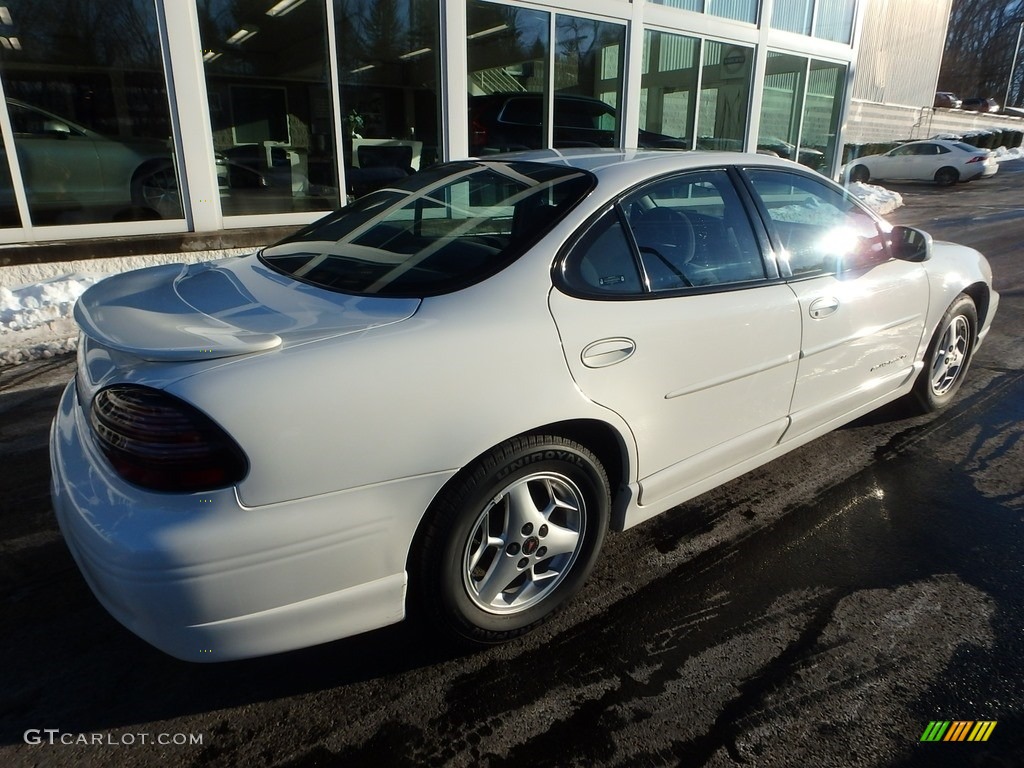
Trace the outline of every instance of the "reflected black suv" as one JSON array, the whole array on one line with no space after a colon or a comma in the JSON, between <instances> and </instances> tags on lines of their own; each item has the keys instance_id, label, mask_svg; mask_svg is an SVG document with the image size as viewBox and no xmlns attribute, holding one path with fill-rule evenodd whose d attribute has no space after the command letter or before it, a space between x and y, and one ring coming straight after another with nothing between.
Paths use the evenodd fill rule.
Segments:
<instances>
[{"instance_id":1,"label":"reflected black suv","mask_svg":"<svg viewBox=\"0 0 1024 768\"><path fill-rule=\"evenodd\" d=\"M470 153L479 156L499 152L542 148L545 142L543 130L544 94L531 92L517 92L472 96L469 101L470 137ZM617 118L615 109L596 98L567 94L556 94L554 100L554 148L591 147L615 147ZM637 145L644 148L689 149L689 144L685 140L644 130L639 130Z\"/></svg>"}]
</instances>

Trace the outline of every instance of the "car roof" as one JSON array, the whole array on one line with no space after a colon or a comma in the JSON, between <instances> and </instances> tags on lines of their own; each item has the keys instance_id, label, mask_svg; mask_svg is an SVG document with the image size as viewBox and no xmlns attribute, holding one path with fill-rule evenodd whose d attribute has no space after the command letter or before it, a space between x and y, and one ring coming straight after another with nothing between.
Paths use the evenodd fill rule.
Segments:
<instances>
[{"instance_id":1,"label":"car roof","mask_svg":"<svg viewBox=\"0 0 1024 768\"><path fill-rule=\"evenodd\" d=\"M496 162L515 161L541 163L579 168L600 175L611 173L632 174L645 179L655 173L730 166L746 166L755 165L807 170L807 168L792 161L754 153L716 152L701 150L606 150L602 148L578 147L565 150L531 150L486 156L476 159L486 162Z\"/></svg>"},{"instance_id":2,"label":"car roof","mask_svg":"<svg viewBox=\"0 0 1024 768\"><path fill-rule=\"evenodd\" d=\"M792 161L763 154L693 150L677 150L573 148L561 149L532 150L486 156L478 159L487 162L518 161L539 162L577 168L588 171L603 179L626 185L661 174L689 170L733 166L779 167L791 170L809 171L806 167Z\"/></svg>"}]
</instances>

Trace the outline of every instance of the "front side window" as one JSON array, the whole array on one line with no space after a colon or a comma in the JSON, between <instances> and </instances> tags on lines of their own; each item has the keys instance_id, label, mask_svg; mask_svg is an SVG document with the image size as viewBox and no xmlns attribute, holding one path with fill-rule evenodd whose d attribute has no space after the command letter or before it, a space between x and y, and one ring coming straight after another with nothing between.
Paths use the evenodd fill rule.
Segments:
<instances>
[{"instance_id":1,"label":"front side window","mask_svg":"<svg viewBox=\"0 0 1024 768\"><path fill-rule=\"evenodd\" d=\"M19 222L7 165L16 155L33 225L64 225L152 219L183 219L173 148L171 122L155 3L100 3L81 0L47 3L36 0L11 0L5 3L0 68L13 129L15 152L5 153L0 178L0 221L4 226Z\"/></svg>"},{"instance_id":2,"label":"front side window","mask_svg":"<svg viewBox=\"0 0 1024 768\"><path fill-rule=\"evenodd\" d=\"M295 278L334 291L363 295L418 297L440 294L464 288L502 269L521 254L582 199L593 186L593 176L582 170L535 163L498 162L488 163L464 162L433 166L391 186L368 195L261 253L261 260L274 269Z\"/></svg>"},{"instance_id":3,"label":"front side window","mask_svg":"<svg viewBox=\"0 0 1024 768\"><path fill-rule=\"evenodd\" d=\"M747 173L771 220L782 247L781 261L788 266L793 276L798 277L838 272L888 259L884 236L873 218L844 192L813 178L785 171L752 168Z\"/></svg>"}]
</instances>

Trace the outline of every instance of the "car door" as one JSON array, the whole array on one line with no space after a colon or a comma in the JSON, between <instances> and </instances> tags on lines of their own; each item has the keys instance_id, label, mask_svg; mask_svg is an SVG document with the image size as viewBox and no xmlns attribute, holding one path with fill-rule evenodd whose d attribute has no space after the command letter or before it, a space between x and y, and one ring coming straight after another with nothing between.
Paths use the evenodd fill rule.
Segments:
<instances>
[{"instance_id":1,"label":"car door","mask_svg":"<svg viewBox=\"0 0 1024 768\"><path fill-rule=\"evenodd\" d=\"M912 378L917 350L924 331L929 291L925 270L920 264L890 259L885 233L871 216L841 190L823 180L786 170L750 168L746 173L771 225L776 247L781 254L780 265L799 304L802 332L799 369L791 408L792 425L785 436L787 440L843 417L880 399Z\"/></svg>"},{"instance_id":2,"label":"car door","mask_svg":"<svg viewBox=\"0 0 1024 768\"><path fill-rule=\"evenodd\" d=\"M93 141L84 132L53 116L22 104L8 103L15 143L33 213L74 209L94 204L103 197L102 173Z\"/></svg>"},{"instance_id":3,"label":"car door","mask_svg":"<svg viewBox=\"0 0 1024 768\"><path fill-rule=\"evenodd\" d=\"M649 504L774 446L785 429L797 368L800 330L799 309L793 292L778 278L774 262L763 260L760 240L728 174L723 169L683 174L650 184L618 202L589 227L562 261L559 285L550 294L550 308L561 337L569 369L584 395L620 415L628 424L636 441L641 504Z\"/></svg>"}]
</instances>

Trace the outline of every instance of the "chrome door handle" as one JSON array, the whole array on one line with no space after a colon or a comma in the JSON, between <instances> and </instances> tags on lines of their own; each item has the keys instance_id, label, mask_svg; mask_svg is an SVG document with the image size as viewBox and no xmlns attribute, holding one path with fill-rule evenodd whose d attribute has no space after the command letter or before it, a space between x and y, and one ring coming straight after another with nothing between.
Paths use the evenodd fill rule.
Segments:
<instances>
[{"instance_id":1,"label":"chrome door handle","mask_svg":"<svg viewBox=\"0 0 1024 768\"><path fill-rule=\"evenodd\" d=\"M590 368L603 368L624 361L632 355L636 348L635 344L632 340L625 338L612 338L599 340L591 343L584 348L581 355L582 364Z\"/></svg>"},{"instance_id":2,"label":"chrome door handle","mask_svg":"<svg viewBox=\"0 0 1024 768\"><path fill-rule=\"evenodd\" d=\"M816 319L821 319L834 313L838 310L840 303L838 299L834 297L823 297L815 300L810 304L808 311L811 318Z\"/></svg>"}]
</instances>

